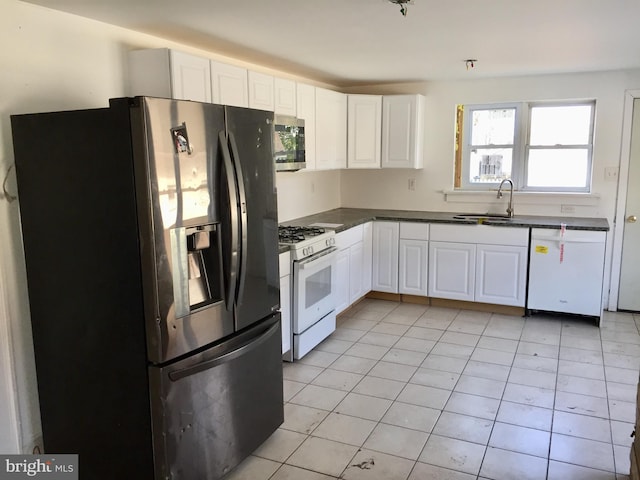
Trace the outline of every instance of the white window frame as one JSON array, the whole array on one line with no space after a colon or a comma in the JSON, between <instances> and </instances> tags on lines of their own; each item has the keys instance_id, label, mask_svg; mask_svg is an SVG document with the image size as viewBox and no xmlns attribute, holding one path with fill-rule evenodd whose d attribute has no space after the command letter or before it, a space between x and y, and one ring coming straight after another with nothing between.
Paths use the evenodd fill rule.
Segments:
<instances>
[{"instance_id":1,"label":"white window frame","mask_svg":"<svg viewBox=\"0 0 640 480\"><path fill-rule=\"evenodd\" d=\"M470 162L471 152L476 148L503 148L512 146L513 150L512 159L512 170L511 175L512 179L518 174L517 169L516 160L518 153L521 149L521 137L518 135L521 129L522 103L502 103L500 104L488 104L464 105L463 134L463 160L461 172L461 188L468 190L490 190L498 188L499 182L476 183L470 182ZM503 109L515 109L514 137L512 144L496 145L471 145L472 131L472 116L474 111L483 110L500 110Z\"/></svg>"},{"instance_id":2,"label":"white window frame","mask_svg":"<svg viewBox=\"0 0 640 480\"><path fill-rule=\"evenodd\" d=\"M566 192L589 193L591 189L593 170L593 154L594 128L596 104L595 100L588 100L586 101L568 101L546 102L531 102L527 104L527 129L524 146L525 150L523 160L523 177L519 189L523 191L538 192ZM575 106L591 106L591 115L589 129L589 143L572 145L566 144L558 144L551 146L542 146L532 147L530 144L530 134L532 109L536 107L552 107ZM586 148L588 152L587 165L587 175L585 187L532 187L528 185L528 181L529 153L531 149L551 149L574 149L578 148L582 149Z\"/></svg>"},{"instance_id":3,"label":"white window frame","mask_svg":"<svg viewBox=\"0 0 640 480\"><path fill-rule=\"evenodd\" d=\"M515 109L514 137L511 178L515 190L530 192L567 192L590 193L593 171L593 146L594 138L596 101L594 100L574 100L539 102L521 102L486 104L474 104L464 105L461 176L459 191L488 191L498 189L499 182L476 183L470 182L470 156L473 149L488 146L471 145L472 131L472 112L479 110ZM527 179L531 114L532 107L549 106L573 106L577 105L592 105L589 144L583 145L554 146L553 148L588 148L588 175L586 187L527 187ZM489 145L494 148L508 147L510 145Z\"/></svg>"}]
</instances>

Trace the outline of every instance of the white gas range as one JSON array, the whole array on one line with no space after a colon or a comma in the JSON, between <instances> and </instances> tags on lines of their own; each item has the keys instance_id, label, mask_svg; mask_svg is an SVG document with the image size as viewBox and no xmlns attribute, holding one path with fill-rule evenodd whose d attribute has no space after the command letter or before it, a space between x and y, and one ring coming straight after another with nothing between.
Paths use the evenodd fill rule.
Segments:
<instances>
[{"instance_id":1,"label":"white gas range","mask_svg":"<svg viewBox=\"0 0 640 480\"><path fill-rule=\"evenodd\" d=\"M290 248L292 261L292 338L293 351L289 361L300 359L335 330L336 320L335 309L336 263L335 230L321 227L282 226L279 229L279 241Z\"/></svg>"}]
</instances>

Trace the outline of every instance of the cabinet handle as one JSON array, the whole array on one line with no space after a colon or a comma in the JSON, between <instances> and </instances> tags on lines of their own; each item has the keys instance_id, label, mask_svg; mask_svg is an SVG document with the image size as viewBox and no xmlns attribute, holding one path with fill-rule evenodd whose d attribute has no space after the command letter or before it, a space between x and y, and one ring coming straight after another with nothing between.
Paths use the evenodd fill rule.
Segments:
<instances>
[{"instance_id":1,"label":"cabinet handle","mask_svg":"<svg viewBox=\"0 0 640 480\"><path fill-rule=\"evenodd\" d=\"M627 217L627 222L631 223L635 223L637 221L637 217L634 215L629 215L631 216Z\"/></svg>"}]
</instances>

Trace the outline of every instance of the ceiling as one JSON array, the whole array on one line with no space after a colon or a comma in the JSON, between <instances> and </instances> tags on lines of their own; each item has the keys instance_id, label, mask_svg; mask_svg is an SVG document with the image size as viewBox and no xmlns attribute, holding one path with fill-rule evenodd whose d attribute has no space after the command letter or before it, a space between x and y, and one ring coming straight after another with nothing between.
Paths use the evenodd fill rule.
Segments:
<instances>
[{"instance_id":1,"label":"ceiling","mask_svg":"<svg viewBox=\"0 0 640 480\"><path fill-rule=\"evenodd\" d=\"M400 82L640 68L640 1L632 0L413 0L404 18L399 6L383 0L108 0L28 0L32 3L135 30L254 63L340 86ZM465 59L477 59L474 68L466 70Z\"/></svg>"}]
</instances>

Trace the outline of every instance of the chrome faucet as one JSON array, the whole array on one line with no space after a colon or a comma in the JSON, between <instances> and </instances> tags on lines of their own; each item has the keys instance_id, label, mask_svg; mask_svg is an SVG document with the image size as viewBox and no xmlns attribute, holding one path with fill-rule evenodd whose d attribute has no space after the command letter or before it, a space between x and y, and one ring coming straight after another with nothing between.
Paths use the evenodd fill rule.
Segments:
<instances>
[{"instance_id":1,"label":"chrome faucet","mask_svg":"<svg viewBox=\"0 0 640 480\"><path fill-rule=\"evenodd\" d=\"M502 188L505 182L509 182L510 186L510 193L508 205L506 212L508 217L512 218L514 214L513 205L513 183L511 179L504 179L500 184L497 194L497 198L500 199L503 197Z\"/></svg>"}]
</instances>

